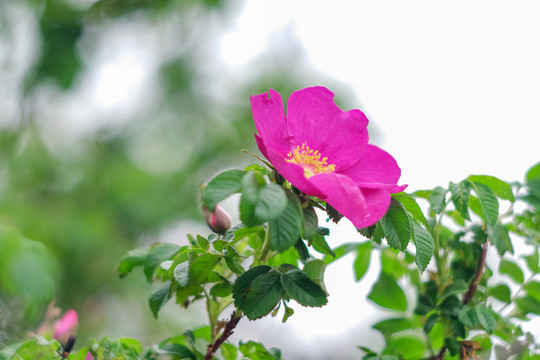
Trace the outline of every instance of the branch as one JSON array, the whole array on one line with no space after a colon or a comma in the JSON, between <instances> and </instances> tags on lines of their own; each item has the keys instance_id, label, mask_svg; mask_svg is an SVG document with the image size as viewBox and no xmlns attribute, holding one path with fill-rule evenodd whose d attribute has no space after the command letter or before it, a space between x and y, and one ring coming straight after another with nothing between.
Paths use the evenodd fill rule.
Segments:
<instances>
[{"instance_id":1,"label":"branch","mask_svg":"<svg viewBox=\"0 0 540 360\"><path fill-rule=\"evenodd\" d=\"M446 346L443 346L440 351L437 355L434 355L430 357L430 360L441 360L443 359L447 349Z\"/></svg>"},{"instance_id":2,"label":"branch","mask_svg":"<svg viewBox=\"0 0 540 360\"><path fill-rule=\"evenodd\" d=\"M488 237L482 248L482 252L479 259L478 264L475 275L469 286L468 290L465 294L463 298L463 305L466 305L472 298L482 277L485 266L485 261L488 247L490 241Z\"/></svg>"},{"instance_id":3,"label":"branch","mask_svg":"<svg viewBox=\"0 0 540 360\"><path fill-rule=\"evenodd\" d=\"M232 334L235 327L236 327L242 316L237 315L236 312L231 315L231 318L226 324L222 334L213 344L208 346L208 349L206 354L204 360L211 360L216 352L220 347Z\"/></svg>"},{"instance_id":4,"label":"branch","mask_svg":"<svg viewBox=\"0 0 540 360\"><path fill-rule=\"evenodd\" d=\"M462 304L465 305L471 300L478 286L484 271L485 265L486 256L490 240L488 237L482 248L482 252L478 261L476 272L469 286L468 290L465 294L463 298ZM430 356L430 360L442 360L447 350L447 346L443 346L437 355Z\"/></svg>"}]
</instances>

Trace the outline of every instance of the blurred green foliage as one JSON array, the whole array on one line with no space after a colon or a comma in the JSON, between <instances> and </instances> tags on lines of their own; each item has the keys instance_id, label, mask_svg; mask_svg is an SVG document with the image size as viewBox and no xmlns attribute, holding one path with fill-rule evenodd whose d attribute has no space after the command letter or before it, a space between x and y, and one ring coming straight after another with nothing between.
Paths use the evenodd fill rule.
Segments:
<instances>
[{"instance_id":1,"label":"blurred green foliage","mask_svg":"<svg viewBox=\"0 0 540 360\"><path fill-rule=\"evenodd\" d=\"M145 292L134 279L120 283L113 271L122 254L135 246L158 240L161 232L185 218L203 222L197 190L201 182L223 169L252 162L252 158L238 151L243 148L256 152L248 96L265 91L271 87L286 95L307 84L306 70L300 53L285 58L271 54L256 61L252 71L218 98L209 90L214 80L205 73L203 58L213 53L209 47L235 13L236 5L228 6L223 1L133 0L127 1L9 0L0 2L0 35L6 35L8 49L14 47L16 23L34 23L23 37L29 48L26 58L17 58L15 52L3 60L21 71L7 74L8 67L0 67L0 76L10 80L2 85L8 87L19 109L16 118L0 111L0 223L9 227L2 228L0 240L0 342L6 343L19 339L26 331L35 330L43 318L47 303L54 298L59 308L77 308L82 324L79 335L82 342L107 327L119 326L114 319L106 319L110 300L127 304L134 293ZM112 123L76 136L68 146L55 137L63 128L52 128L45 115L52 109L61 112L63 100L79 96L75 100L81 114L92 110L79 89L85 76L96 76L89 71L96 66L93 53L98 51L93 41L115 25L139 21L143 23L147 32L155 31L164 24L180 22L183 31L173 43L163 43L162 48L175 47L158 56L158 67L152 70L158 84L145 90L158 94L158 98L124 122L115 119L123 117L115 113L100 112ZM145 336L160 336L151 324L136 327ZM23 267L28 257L40 257L41 268ZM31 272L35 281L22 284L12 274L27 277ZM53 94L47 102L43 104L43 93ZM200 31L209 24L214 26L214 31ZM313 74L309 81L319 78Z\"/></svg>"}]
</instances>

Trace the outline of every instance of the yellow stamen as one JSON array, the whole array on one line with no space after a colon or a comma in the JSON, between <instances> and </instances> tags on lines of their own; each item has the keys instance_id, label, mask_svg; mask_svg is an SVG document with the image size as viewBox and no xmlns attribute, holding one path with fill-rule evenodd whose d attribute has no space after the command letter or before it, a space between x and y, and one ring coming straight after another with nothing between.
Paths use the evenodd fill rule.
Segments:
<instances>
[{"instance_id":1,"label":"yellow stamen","mask_svg":"<svg viewBox=\"0 0 540 360\"><path fill-rule=\"evenodd\" d=\"M303 143L301 147L297 146L295 150L288 152L286 160L287 162L296 164L302 166L304 170L304 176L308 178L317 174L323 173L334 172L335 170L335 164L327 164L328 157L321 158L321 154L316 150L311 149Z\"/></svg>"}]
</instances>

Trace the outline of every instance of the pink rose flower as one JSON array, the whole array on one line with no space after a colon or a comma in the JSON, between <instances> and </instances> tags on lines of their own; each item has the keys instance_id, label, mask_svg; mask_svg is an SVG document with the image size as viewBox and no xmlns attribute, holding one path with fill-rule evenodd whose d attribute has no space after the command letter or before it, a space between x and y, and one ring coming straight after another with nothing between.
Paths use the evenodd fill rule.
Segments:
<instances>
[{"instance_id":1,"label":"pink rose flower","mask_svg":"<svg viewBox=\"0 0 540 360\"><path fill-rule=\"evenodd\" d=\"M286 117L280 93L270 89L268 93L251 96L253 118L258 132L255 136L260 151L283 177L305 194L317 197L329 204L352 222L357 229L375 224L387 212L391 199L390 194L403 191L407 185L397 186L401 171L393 157L376 146L368 144L369 136L367 130L368 118L359 110L341 111L333 101L334 93L323 87L313 87L293 92L289 98Z\"/></svg>"},{"instance_id":2,"label":"pink rose flower","mask_svg":"<svg viewBox=\"0 0 540 360\"><path fill-rule=\"evenodd\" d=\"M53 338L60 340L66 340L74 330L78 323L78 316L76 310L70 309L56 322L55 327Z\"/></svg>"}]
</instances>

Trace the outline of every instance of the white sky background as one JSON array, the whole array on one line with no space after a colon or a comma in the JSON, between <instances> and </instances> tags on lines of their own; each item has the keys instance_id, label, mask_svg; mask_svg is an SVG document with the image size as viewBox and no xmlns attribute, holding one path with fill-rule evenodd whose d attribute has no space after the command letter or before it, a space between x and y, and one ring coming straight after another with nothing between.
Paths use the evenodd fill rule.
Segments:
<instances>
[{"instance_id":1,"label":"white sky background","mask_svg":"<svg viewBox=\"0 0 540 360\"><path fill-rule=\"evenodd\" d=\"M296 37L304 47L313 66L351 87L361 101L362 109L383 135L381 145L397 159L403 171L403 182L410 184L410 190L445 185L451 180L459 180L473 173L491 174L509 180L521 180L526 169L539 160L538 134L540 118L540 3L533 1L510 2L506 1L289 1L248 1L233 32L225 35L221 54L231 63L245 61L257 54L279 29L292 26Z\"/></svg>"},{"instance_id":2,"label":"white sky background","mask_svg":"<svg viewBox=\"0 0 540 360\"><path fill-rule=\"evenodd\" d=\"M539 133L540 123L540 3L536 1L372 1L297 1L278 0L247 2L232 31L224 34L221 44L221 56L230 66L242 66L262 51L276 33L292 25L294 35L304 48L312 65L317 69L341 81L355 92L361 102L359 106L382 134L380 145L394 156L402 169L402 183L409 184L409 191L447 185L449 181L458 181L472 174L490 174L508 181L522 180L526 170L540 159ZM360 355L354 345L373 345L373 334L365 326L357 327L362 318L372 324L385 313L363 302L378 273L378 263L374 266L360 284L353 283L350 259L330 266L325 274L330 293L329 304L324 310L295 308L296 312L286 325L278 324L279 320L265 319L260 321L265 332L264 345L282 347L286 358L324 358L327 350L338 351L334 359L343 359L346 353L357 359ZM332 233L331 243L360 240L350 224L342 222ZM237 331L237 337L246 340L253 337L253 329L244 323ZM289 347L282 342L289 337L288 328L302 335Z\"/></svg>"}]
</instances>

